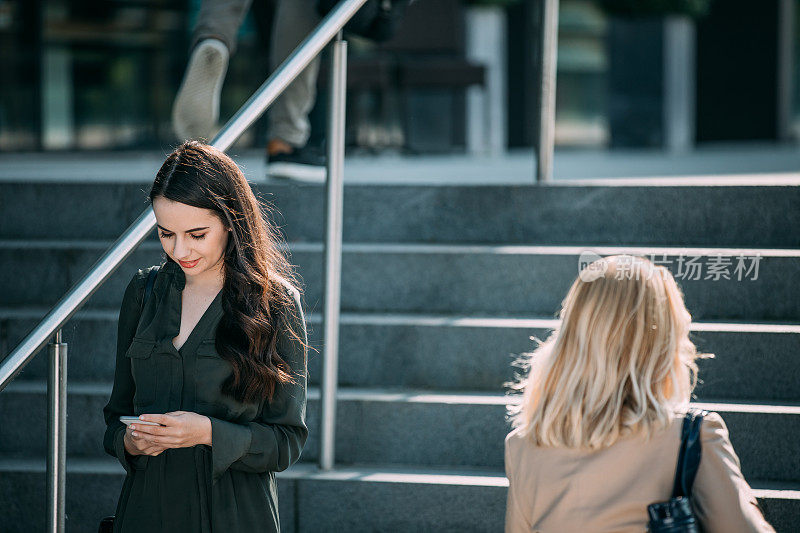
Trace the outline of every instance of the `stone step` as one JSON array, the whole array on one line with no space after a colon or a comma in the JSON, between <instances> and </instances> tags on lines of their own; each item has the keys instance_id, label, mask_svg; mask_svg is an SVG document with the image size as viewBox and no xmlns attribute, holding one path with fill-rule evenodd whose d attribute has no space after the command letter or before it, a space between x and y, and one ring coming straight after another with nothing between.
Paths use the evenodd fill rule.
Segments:
<instances>
[{"instance_id":1,"label":"stone step","mask_svg":"<svg viewBox=\"0 0 800 533\"><path fill-rule=\"evenodd\" d=\"M714 175L711 179L611 180L522 185L350 185L344 186L344 240L350 242L518 243L531 244L615 244L800 248L800 234L785 229L800 226L800 188L795 180L773 182L757 176L743 184ZM5 213L0 238L115 239L142 213L151 182L144 178L141 183L92 183L36 182L20 177L19 181L0 181L0 212ZM272 215L291 241L319 241L323 239L324 187L278 183L252 185L256 193L279 210ZM83 209L64 209L79 205Z\"/></svg>"},{"instance_id":2,"label":"stone step","mask_svg":"<svg viewBox=\"0 0 800 533\"><path fill-rule=\"evenodd\" d=\"M486 471L470 469L428 469L367 465L337 468L324 473L307 464L298 464L277 474L279 513L282 531L289 533L325 531L379 531L408 532L427 531L435 525L437 531L502 531L505 517L507 481L502 471ZM69 457L67 463L66 506L68 532L94 531L101 517L113 514L125 473L113 458L88 459ZM4 517L4 533L24 533L44 530L45 476L44 460L0 459L0 515ZM752 486L767 519L779 533L791 533L800 518L800 486L763 485L756 482Z\"/></svg>"},{"instance_id":3,"label":"stone step","mask_svg":"<svg viewBox=\"0 0 800 533\"><path fill-rule=\"evenodd\" d=\"M544 339L559 322L555 319L535 318L472 317L460 315L437 315L362 313L345 313L341 315L339 382L342 386L363 387L404 387L417 389L501 391L503 383L514 379L515 368L510 364L519 355L536 347L529 337ZM692 326L691 337L701 351L716 354L715 358L699 361L701 382L696 390L697 397L703 400L794 402L799 398L797 384L800 379L800 325L696 322ZM63 340L68 343L68 375L70 380L112 382L115 362L117 309L83 309L63 327ZM13 308L0 308L0 321L5 321L8 347L15 347L49 309L43 307ZM317 350L309 353L310 382L318 385L321 373L322 326L320 313L308 317L309 340ZM22 373L19 380L47 379L47 352L43 349Z\"/></svg>"},{"instance_id":4,"label":"stone step","mask_svg":"<svg viewBox=\"0 0 800 533\"><path fill-rule=\"evenodd\" d=\"M123 468L116 459L108 456L104 458L67 457L66 464L65 513L66 531L70 533L96 532L101 518L114 515L125 475ZM1 458L0 463L0 513L2 517L0 530L4 533L19 533L46 530L46 515L44 511L47 507L46 468L44 459L15 459ZM279 513L282 530L294 531L294 480L285 473L279 473L278 489Z\"/></svg>"},{"instance_id":5,"label":"stone step","mask_svg":"<svg viewBox=\"0 0 800 533\"><path fill-rule=\"evenodd\" d=\"M504 419L506 402L515 401L497 393L449 393L403 390L341 388L338 395L336 452L337 460L343 464L367 463L462 467L503 467L503 440L510 428ZM720 413L730 428L732 442L742 462L745 477L772 481L800 482L800 449L795 445L800 437L800 406L792 405L706 403L695 405ZM14 381L0 396L0 457L25 457L44 455L46 447L46 382ZM102 437L105 428L102 418L102 409L108 398L110 386L106 384L72 383L69 388L67 453L76 456L103 456ZM317 430L319 413L318 390L313 387L309 393L308 424L312 434L303 453L303 461L314 461L318 456Z\"/></svg>"},{"instance_id":6,"label":"stone step","mask_svg":"<svg viewBox=\"0 0 800 533\"><path fill-rule=\"evenodd\" d=\"M342 283L342 307L343 311L481 315L490 314L555 316L564 296L577 275L581 254L594 253L604 256L617 253L648 254L672 270L685 294L687 305L695 320L723 320L800 322L800 299L787 297L796 293L796 281L800 275L800 250L698 248L523 246L488 246L400 244L347 244L343 250ZM54 305L71 286L86 273L111 243L104 241L7 241L0 241L0 294L4 295L4 305ZM87 304L100 307L118 305L126 285L136 269L160 262L160 244L141 245L91 298ZM307 286L305 300L309 308L318 310L322 288L322 245L293 243L291 256ZM721 270L714 271L714 264L721 265ZM696 267L687 266L690 260Z\"/></svg>"}]
</instances>

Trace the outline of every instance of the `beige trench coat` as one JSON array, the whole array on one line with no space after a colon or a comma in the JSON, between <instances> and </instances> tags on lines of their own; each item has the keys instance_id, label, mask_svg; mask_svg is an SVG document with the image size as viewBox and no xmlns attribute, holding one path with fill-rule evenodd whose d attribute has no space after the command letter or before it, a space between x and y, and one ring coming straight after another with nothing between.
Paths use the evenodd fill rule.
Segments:
<instances>
[{"instance_id":1,"label":"beige trench coat","mask_svg":"<svg viewBox=\"0 0 800 533\"><path fill-rule=\"evenodd\" d=\"M641 436L623 438L609 448L594 452L573 449L538 447L514 430L505 438L505 465L510 484L507 499L505 533L530 532L644 532L647 525L647 506L652 503L666 501L671 495L680 441L682 415L675 415L668 428L657 432L648 440ZM704 418L701 431L702 457L693 490L696 515L707 533L774 532L773 528L765 521L750 487L741 474L740 463L729 440L729 433L721 417L716 413L711 413Z\"/></svg>"}]
</instances>

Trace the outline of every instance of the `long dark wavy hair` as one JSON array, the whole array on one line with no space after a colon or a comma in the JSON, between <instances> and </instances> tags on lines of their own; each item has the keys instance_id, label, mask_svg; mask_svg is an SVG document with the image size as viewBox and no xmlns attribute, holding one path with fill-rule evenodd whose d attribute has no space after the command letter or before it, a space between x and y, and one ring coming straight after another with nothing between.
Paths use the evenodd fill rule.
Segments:
<instances>
[{"instance_id":1,"label":"long dark wavy hair","mask_svg":"<svg viewBox=\"0 0 800 533\"><path fill-rule=\"evenodd\" d=\"M222 386L221 392L240 401L252 403L271 399L277 384L294 383L298 369L291 369L277 352L278 317L288 312L294 320L298 315L292 294L281 283L281 279L300 293L301 286L294 268L282 250L283 239L277 229L267 218L273 210L257 198L239 167L223 152L197 141L186 141L170 154L158 172L148 197L151 204L158 197L212 211L219 217L226 229L231 228L224 255L222 301L224 314L216 330L216 348L221 357L231 364L233 372ZM282 321L290 337L308 348L302 333L291 328L291 319Z\"/></svg>"}]
</instances>

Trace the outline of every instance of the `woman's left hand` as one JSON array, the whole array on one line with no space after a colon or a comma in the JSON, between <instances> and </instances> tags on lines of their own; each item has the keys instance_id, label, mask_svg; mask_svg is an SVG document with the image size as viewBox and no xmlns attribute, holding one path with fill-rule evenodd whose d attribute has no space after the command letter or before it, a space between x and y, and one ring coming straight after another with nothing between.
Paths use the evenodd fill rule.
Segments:
<instances>
[{"instance_id":1,"label":"woman's left hand","mask_svg":"<svg viewBox=\"0 0 800 533\"><path fill-rule=\"evenodd\" d=\"M212 439L211 422L209 417L192 412L176 411L163 414L144 414L139 417L143 421L158 423L162 426L155 426L132 423L135 432L141 435L152 444L170 448L190 447L201 444L212 445Z\"/></svg>"}]
</instances>

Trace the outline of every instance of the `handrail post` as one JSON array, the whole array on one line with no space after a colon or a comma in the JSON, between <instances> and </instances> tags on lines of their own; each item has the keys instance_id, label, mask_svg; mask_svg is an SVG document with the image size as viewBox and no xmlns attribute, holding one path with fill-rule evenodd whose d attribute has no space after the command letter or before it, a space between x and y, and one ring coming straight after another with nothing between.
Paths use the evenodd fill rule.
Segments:
<instances>
[{"instance_id":1,"label":"handrail post","mask_svg":"<svg viewBox=\"0 0 800 533\"><path fill-rule=\"evenodd\" d=\"M55 334L53 341L48 344L49 359L47 396L48 400L48 449L46 462L47 484L47 532L52 533L63 533L65 529L65 486L66 434L66 407L67 395L66 391L67 375L67 344L62 342L62 330L58 329Z\"/></svg>"},{"instance_id":2,"label":"handrail post","mask_svg":"<svg viewBox=\"0 0 800 533\"><path fill-rule=\"evenodd\" d=\"M332 470L335 460L335 438L336 400L338 380L338 359L343 220L343 173L345 138L347 42L342 39L342 30L332 44L330 98L328 125L326 203L325 254L324 308L323 326L324 330L323 363L321 390L321 440L319 465L322 470Z\"/></svg>"},{"instance_id":3,"label":"handrail post","mask_svg":"<svg viewBox=\"0 0 800 533\"><path fill-rule=\"evenodd\" d=\"M559 0L540 0L541 8L541 14L539 26L541 34L540 43L540 55L538 65L540 86L538 95L539 99L538 106L539 110L538 131L536 137L537 148L536 159L536 182L552 181L555 119L555 105L557 49L558 42L558 20Z\"/></svg>"}]
</instances>

